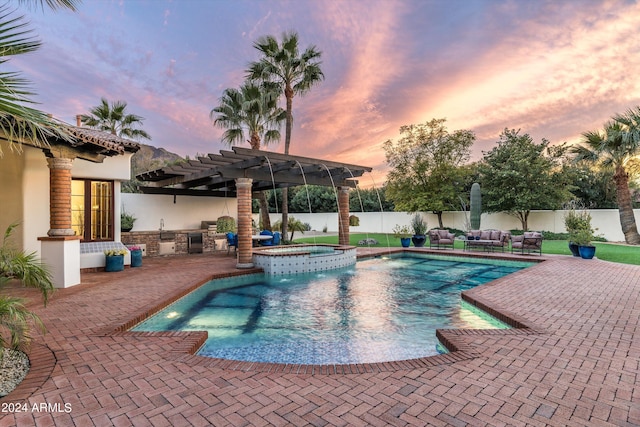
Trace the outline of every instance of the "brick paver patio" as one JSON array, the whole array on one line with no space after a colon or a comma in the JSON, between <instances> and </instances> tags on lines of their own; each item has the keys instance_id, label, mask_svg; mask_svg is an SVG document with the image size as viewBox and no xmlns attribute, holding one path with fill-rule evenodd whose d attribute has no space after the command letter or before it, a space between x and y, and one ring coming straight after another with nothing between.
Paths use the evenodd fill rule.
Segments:
<instances>
[{"instance_id":1,"label":"brick paver patio","mask_svg":"<svg viewBox=\"0 0 640 427\"><path fill-rule=\"evenodd\" d=\"M468 292L469 299L515 321L522 328L499 331L450 331L442 337L459 349L449 355L395 363L322 367L255 364L208 359L189 354L202 343L203 333L129 333L122 330L171 297L175 298L214 275L236 271L233 256L193 255L187 257L145 258L143 267L116 273L87 273L82 276L82 285L58 291L45 309L35 296L31 305L46 323L49 332L35 341L30 356L33 366L27 379L1 402L0 426L111 426L154 426L333 425L536 426L640 426L640 267L562 256L542 256L542 263ZM16 290L14 294L33 295L32 291Z\"/></svg>"}]
</instances>

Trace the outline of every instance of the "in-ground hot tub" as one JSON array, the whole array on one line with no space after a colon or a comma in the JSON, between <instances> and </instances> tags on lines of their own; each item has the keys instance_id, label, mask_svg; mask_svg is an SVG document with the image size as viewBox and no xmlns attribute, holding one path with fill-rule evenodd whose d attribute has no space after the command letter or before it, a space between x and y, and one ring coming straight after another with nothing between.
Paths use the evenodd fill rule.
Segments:
<instances>
[{"instance_id":1,"label":"in-ground hot tub","mask_svg":"<svg viewBox=\"0 0 640 427\"><path fill-rule=\"evenodd\" d=\"M263 269L265 273L271 275L300 274L342 268L356 264L356 247L352 246L319 244L294 245L271 248L264 248L254 249L253 254L253 262L255 266Z\"/></svg>"}]
</instances>

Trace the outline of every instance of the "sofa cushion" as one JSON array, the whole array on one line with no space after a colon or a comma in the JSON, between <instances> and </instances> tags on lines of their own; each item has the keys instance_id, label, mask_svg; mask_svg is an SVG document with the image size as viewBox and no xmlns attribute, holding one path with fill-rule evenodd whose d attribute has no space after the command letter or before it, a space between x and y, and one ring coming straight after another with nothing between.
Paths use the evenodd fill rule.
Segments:
<instances>
[{"instance_id":1,"label":"sofa cushion","mask_svg":"<svg viewBox=\"0 0 640 427\"><path fill-rule=\"evenodd\" d=\"M481 241L482 240L491 240L491 232L489 231L482 231L480 234Z\"/></svg>"},{"instance_id":2,"label":"sofa cushion","mask_svg":"<svg viewBox=\"0 0 640 427\"><path fill-rule=\"evenodd\" d=\"M502 232L498 230L492 230L490 233L490 240L493 240L500 241L502 236Z\"/></svg>"}]
</instances>

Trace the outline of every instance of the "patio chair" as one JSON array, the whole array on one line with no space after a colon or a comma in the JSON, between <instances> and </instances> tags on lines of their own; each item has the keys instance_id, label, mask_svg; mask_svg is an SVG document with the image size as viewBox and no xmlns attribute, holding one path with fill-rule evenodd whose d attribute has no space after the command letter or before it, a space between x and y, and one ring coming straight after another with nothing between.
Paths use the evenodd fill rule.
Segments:
<instances>
[{"instance_id":1,"label":"patio chair","mask_svg":"<svg viewBox=\"0 0 640 427\"><path fill-rule=\"evenodd\" d=\"M542 234L539 232L524 232L524 234L519 236L511 236L511 253L518 252L522 254L527 253L537 253L541 255L541 250L543 238Z\"/></svg>"},{"instance_id":2,"label":"patio chair","mask_svg":"<svg viewBox=\"0 0 640 427\"><path fill-rule=\"evenodd\" d=\"M274 245L273 240L273 232L269 230L262 230L260 233L260 235L265 236L271 236L272 238L268 240L264 240L260 241L260 244L264 246L270 246Z\"/></svg>"},{"instance_id":3,"label":"patio chair","mask_svg":"<svg viewBox=\"0 0 640 427\"><path fill-rule=\"evenodd\" d=\"M430 247L431 248L435 246L439 249L449 247L453 249L454 247L455 235L447 230L443 229L433 229L428 231Z\"/></svg>"},{"instance_id":4,"label":"patio chair","mask_svg":"<svg viewBox=\"0 0 640 427\"><path fill-rule=\"evenodd\" d=\"M230 252L231 247L234 247L234 249L237 253L238 242L238 238L237 234L230 232L229 231L226 235L227 241L227 254L231 253Z\"/></svg>"},{"instance_id":5,"label":"patio chair","mask_svg":"<svg viewBox=\"0 0 640 427\"><path fill-rule=\"evenodd\" d=\"M274 232L273 234L272 245L277 246L275 245L279 245L281 240L281 236L280 232Z\"/></svg>"}]
</instances>

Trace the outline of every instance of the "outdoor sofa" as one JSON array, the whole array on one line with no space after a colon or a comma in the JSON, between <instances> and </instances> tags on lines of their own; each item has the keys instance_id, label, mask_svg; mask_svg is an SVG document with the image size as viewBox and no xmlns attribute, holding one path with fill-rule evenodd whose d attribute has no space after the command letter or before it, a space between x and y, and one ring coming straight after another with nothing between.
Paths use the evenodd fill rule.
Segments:
<instances>
[{"instance_id":1,"label":"outdoor sofa","mask_svg":"<svg viewBox=\"0 0 640 427\"><path fill-rule=\"evenodd\" d=\"M428 231L430 246L430 248L436 247L437 249L449 247L454 248L455 235L447 230L443 229L433 229Z\"/></svg>"},{"instance_id":2,"label":"outdoor sofa","mask_svg":"<svg viewBox=\"0 0 640 427\"><path fill-rule=\"evenodd\" d=\"M506 231L496 230L471 230L466 234L465 249L481 248L487 250L492 250L499 249L504 252L505 248L508 248L510 239L510 233Z\"/></svg>"},{"instance_id":3,"label":"outdoor sofa","mask_svg":"<svg viewBox=\"0 0 640 427\"><path fill-rule=\"evenodd\" d=\"M543 238L542 234L539 232L524 232L524 234L519 236L511 236L511 253L518 252L523 254L526 253L537 253L541 255L541 250Z\"/></svg>"}]
</instances>

